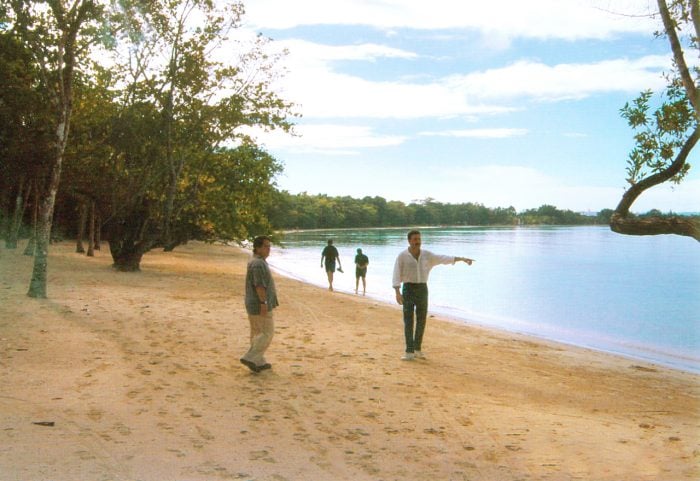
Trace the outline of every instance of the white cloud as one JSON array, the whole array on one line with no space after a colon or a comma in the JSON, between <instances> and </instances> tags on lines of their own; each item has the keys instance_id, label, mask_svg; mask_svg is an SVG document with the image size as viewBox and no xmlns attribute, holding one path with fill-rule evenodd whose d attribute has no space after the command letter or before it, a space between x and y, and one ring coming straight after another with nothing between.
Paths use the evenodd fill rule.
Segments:
<instances>
[{"instance_id":1,"label":"white cloud","mask_svg":"<svg viewBox=\"0 0 700 481\"><path fill-rule=\"evenodd\" d=\"M537 62L520 61L506 67L462 75L455 75L445 80L450 88L462 90L475 98L504 101L525 96L537 100L549 100L553 101L582 98L596 93L619 92L638 92L643 89L660 87L666 84L661 73L671 68L671 59L666 56L646 56L636 60L618 59L586 64L560 64L552 66Z\"/></svg>"},{"instance_id":2,"label":"white cloud","mask_svg":"<svg viewBox=\"0 0 700 481\"><path fill-rule=\"evenodd\" d=\"M287 29L303 25L364 25L392 31L399 28L422 29L472 29L498 37L558 38L562 39L603 38L622 32L652 32L656 27L655 21L645 16L656 10L655 3L648 0L517 0L502 0L498 2L486 2L482 0L433 0L427 3L423 0L297 0L256 0L246 4L246 23L257 29Z\"/></svg>"},{"instance_id":3,"label":"white cloud","mask_svg":"<svg viewBox=\"0 0 700 481\"><path fill-rule=\"evenodd\" d=\"M407 140L405 136L379 135L368 126L321 124L303 124L295 127L297 136L292 136L280 131L267 132L245 128L245 133L259 140L262 145L271 150L278 151L282 150L288 153L311 153L329 155L356 155L360 149L398 146Z\"/></svg>"},{"instance_id":4,"label":"white cloud","mask_svg":"<svg viewBox=\"0 0 700 481\"><path fill-rule=\"evenodd\" d=\"M280 89L287 99L297 104L305 117L328 118L364 117L369 118L411 118L456 116L497 113L504 113L514 109L508 107L487 104L482 101L470 103L467 95L459 88L454 88L440 82L412 83L399 80L389 81L373 81L350 75L333 72L331 65L322 63L315 59L305 59L293 58L288 66L289 73L284 80L284 86Z\"/></svg>"},{"instance_id":5,"label":"white cloud","mask_svg":"<svg viewBox=\"0 0 700 481\"><path fill-rule=\"evenodd\" d=\"M303 51L305 59L323 64L327 62L338 60L374 61L380 58L398 58L409 59L416 58L418 55L413 52L372 43L366 43L354 45L336 46L332 46L296 39L279 42L292 51Z\"/></svg>"},{"instance_id":6,"label":"white cloud","mask_svg":"<svg viewBox=\"0 0 700 481\"><path fill-rule=\"evenodd\" d=\"M426 136L456 137L463 138L482 138L486 139L507 138L526 135L529 131L527 129L505 128L494 128L492 129L469 129L457 130L435 131L427 131L419 133L419 135Z\"/></svg>"},{"instance_id":7,"label":"white cloud","mask_svg":"<svg viewBox=\"0 0 700 481\"><path fill-rule=\"evenodd\" d=\"M555 101L583 98L594 94L620 91L633 93L663 85L662 71L670 67L670 58L663 56L647 56L637 59L619 59L590 63L548 65L530 61L519 61L500 68L443 77L425 77L418 80L407 77L397 77L389 81L368 80L359 76L337 72L335 61L358 61L373 62L381 58L399 58L414 62L418 57L414 52L371 44L331 46L296 40L278 41L278 47L289 49L289 56L283 61L288 73L280 82L278 89L284 98L295 103L306 118L437 118L503 114L522 108L522 100Z\"/></svg>"}]
</instances>

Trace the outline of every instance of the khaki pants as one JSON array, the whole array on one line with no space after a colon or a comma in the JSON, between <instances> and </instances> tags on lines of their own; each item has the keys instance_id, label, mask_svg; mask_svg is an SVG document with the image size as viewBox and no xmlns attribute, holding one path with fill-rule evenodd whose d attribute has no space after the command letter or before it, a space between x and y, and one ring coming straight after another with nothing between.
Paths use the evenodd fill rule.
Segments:
<instances>
[{"instance_id":1,"label":"khaki pants","mask_svg":"<svg viewBox=\"0 0 700 481\"><path fill-rule=\"evenodd\" d=\"M265 352L269 346L272 340L274 332L273 312L269 312L265 315L256 315L248 314L250 325L250 349L242 358L253 363L259 367L267 363L264 357Z\"/></svg>"}]
</instances>

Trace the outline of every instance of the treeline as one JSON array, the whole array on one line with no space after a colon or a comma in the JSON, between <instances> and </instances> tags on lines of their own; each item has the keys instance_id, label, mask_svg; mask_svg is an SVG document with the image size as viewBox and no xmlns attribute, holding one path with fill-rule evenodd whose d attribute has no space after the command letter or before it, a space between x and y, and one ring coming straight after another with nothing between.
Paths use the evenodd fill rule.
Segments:
<instances>
[{"instance_id":1,"label":"treeline","mask_svg":"<svg viewBox=\"0 0 700 481\"><path fill-rule=\"evenodd\" d=\"M282 54L270 53L270 40L262 36L233 40L242 23L243 3L176 0L168 2L110 2L106 0L77 0L70 11L64 10L64 2L12 2L0 8L0 232L9 248L17 246L17 239L24 235L48 245L48 236L85 237L89 247L99 247L99 235L108 242L116 269L138 270L142 256L152 248L172 249L191 239L237 241L271 230L266 214L274 191L274 178L282 165L246 134L249 128L290 130L293 116L292 105L279 97L271 86L278 77L276 64ZM38 247L25 253L35 256L36 273L47 248ZM107 60L102 66L95 59Z\"/></svg>"},{"instance_id":2,"label":"treeline","mask_svg":"<svg viewBox=\"0 0 700 481\"><path fill-rule=\"evenodd\" d=\"M387 200L378 196L373 197L355 198L347 196L331 197L326 195L292 194L285 192L275 192L268 216L273 226L281 230L298 229L387 227L419 225L582 225L608 224L612 211L607 209L594 216L585 215L568 210L562 210L550 205L544 205L538 208L517 212L514 207L500 208L490 208L478 203L467 203L455 204L443 203L430 199L408 204L398 201Z\"/></svg>"}]
</instances>

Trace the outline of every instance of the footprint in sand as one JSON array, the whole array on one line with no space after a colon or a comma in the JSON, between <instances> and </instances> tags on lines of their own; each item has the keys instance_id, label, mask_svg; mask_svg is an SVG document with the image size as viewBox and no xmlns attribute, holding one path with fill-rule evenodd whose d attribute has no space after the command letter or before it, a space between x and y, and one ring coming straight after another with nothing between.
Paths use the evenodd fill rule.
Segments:
<instances>
[{"instance_id":1,"label":"footprint in sand","mask_svg":"<svg viewBox=\"0 0 700 481\"><path fill-rule=\"evenodd\" d=\"M255 461L263 461L271 463L276 463L275 459L270 456L268 450L260 450L258 451L251 451L249 454L249 459Z\"/></svg>"}]
</instances>

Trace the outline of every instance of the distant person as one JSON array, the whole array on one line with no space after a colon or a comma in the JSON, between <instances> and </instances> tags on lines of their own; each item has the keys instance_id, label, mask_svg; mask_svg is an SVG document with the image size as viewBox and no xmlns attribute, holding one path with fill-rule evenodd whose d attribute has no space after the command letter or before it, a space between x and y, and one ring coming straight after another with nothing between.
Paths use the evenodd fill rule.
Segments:
<instances>
[{"instance_id":1,"label":"distant person","mask_svg":"<svg viewBox=\"0 0 700 481\"><path fill-rule=\"evenodd\" d=\"M336 260L338 265L338 271L342 273L343 272L338 250L333 244L333 240L328 238L327 245L323 250L321 257L321 267L325 269L327 275L329 286L329 290L333 292L333 285L334 273L336 269Z\"/></svg>"},{"instance_id":2,"label":"distant person","mask_svg":"<svg viewBox=\"0 0 700 481\"><path fill-rule=\"evenodd\" d=\"M254 239L253 246L253 258L248 262L245 285L245 305L250 324L250 349L239 361L256 373L273 367L265 359L264 355L271 342L274 332L273 309L279 305L276 293L274 280L266 260L271 250L271 242L268 236L259 236Z\"/></svg>"},{"instance_id":3,"label":"distant person","mask_svg":"<svg viewBox=\"0 0 700 481\"><path fill-rule=\"evenodd\" d=\"M356 283L355 294L358 294L359 283L360 279L362 280L363 290L363 296L366 292L366 279L367 269L369 262L368 257L363 253L361 248L357 248L357 253L354 260L356 268L355 273L356 279Z\"/></svg>"},{"instance_id":4,"label":"distant person","mask_svg":"<svg viewBox=\"0 0 700 481\"><path fill-rule=\"evenodd\" d=\"M452 264L461 261L471 265L473 260L468 258L438 255L426 250L421 250L421 233L416 230L411 230L407 236L409 245L408 249L400 253L395 262L392 285L395 290L397 303L403 307L404 330L406 347L402 360L424 359L425 357L422 352L422 340L426 324L428 304L428 289L427 284L429 273L434 266L442 264Z\"/></svg>"}]
</instances>

